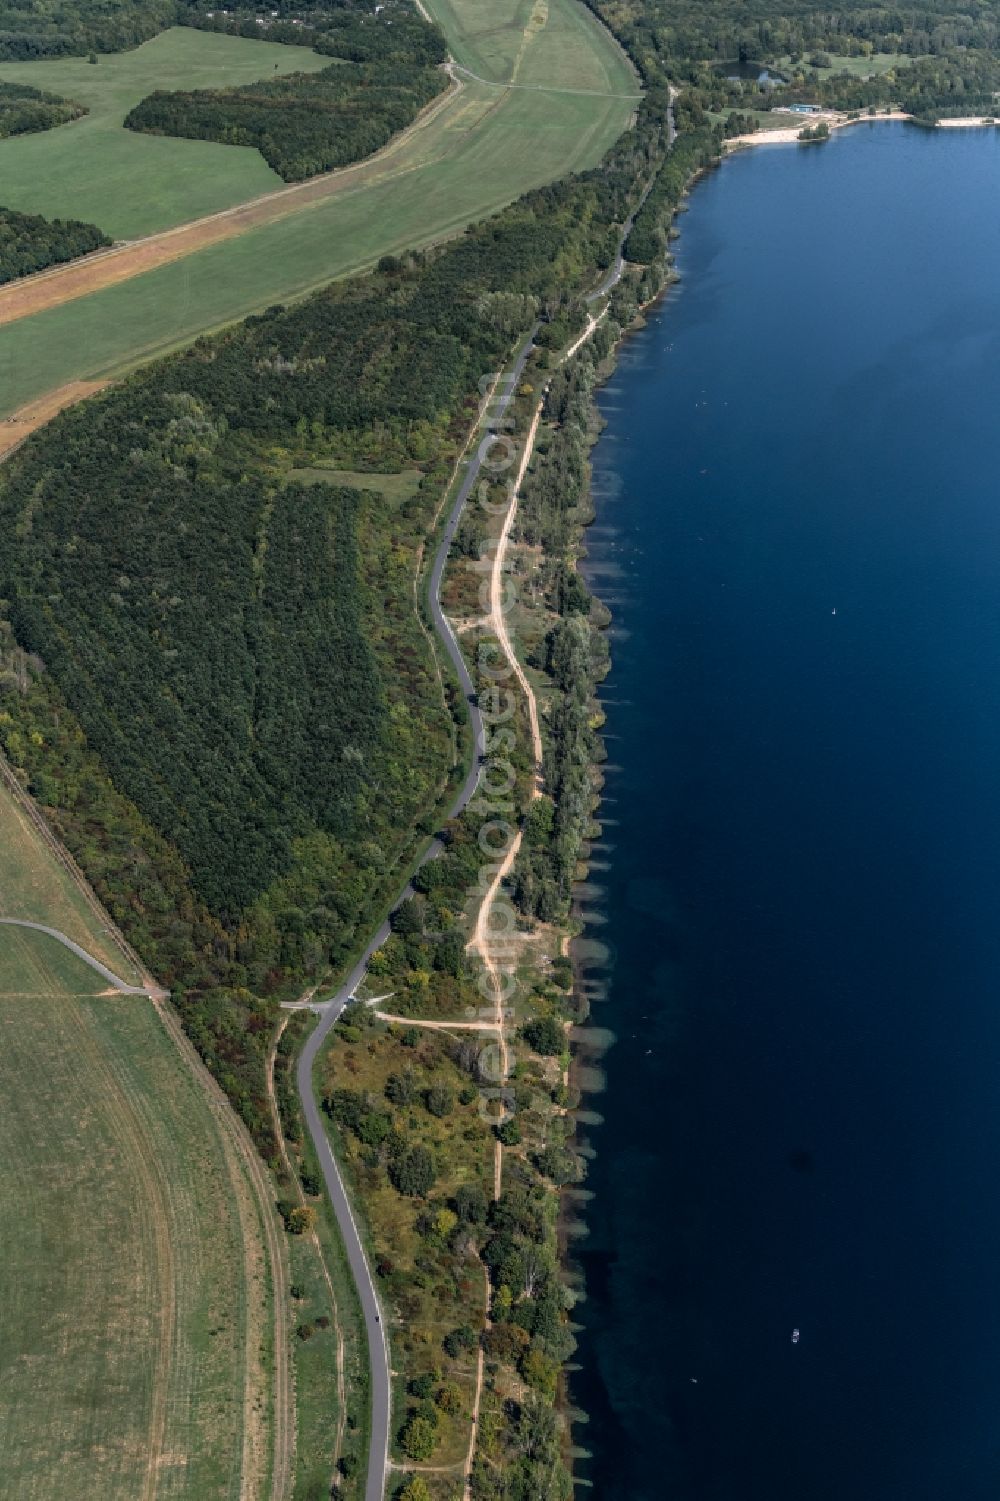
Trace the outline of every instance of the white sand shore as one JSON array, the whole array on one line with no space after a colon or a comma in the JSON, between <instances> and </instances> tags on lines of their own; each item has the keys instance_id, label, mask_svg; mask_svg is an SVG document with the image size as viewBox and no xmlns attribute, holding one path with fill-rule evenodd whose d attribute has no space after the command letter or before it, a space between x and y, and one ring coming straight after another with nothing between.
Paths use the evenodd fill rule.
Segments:
<instances>
[{"instance_id":1,"label":"white sand shore","mask_svg":"<svg viewBox=\"0 0 1000 1501\"><path fill-rule=\"evenodd\" d=\"M724 143L724 150L757 145L798 143L801 129L824 121L832 131L859 124L889 121L914 121L913 115L897 110L874 115L862 114L852 118L845 114L832 111L822 111L814 114L797 116L794 123L733 137ZM1000 119L976 116L940 120L934 128L983 128L1000 125Z\"/></svg>"}]
</instances>

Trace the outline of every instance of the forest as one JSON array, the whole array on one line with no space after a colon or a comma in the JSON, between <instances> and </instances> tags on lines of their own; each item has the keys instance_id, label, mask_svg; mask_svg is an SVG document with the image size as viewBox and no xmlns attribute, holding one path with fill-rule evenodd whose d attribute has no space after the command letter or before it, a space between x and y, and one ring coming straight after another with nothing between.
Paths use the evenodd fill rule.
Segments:
<instances>
[{"instance_id":1,"label":"forest","mask_svg":"<svg viewBox=\"0 0 1000 1501\"><path fill-rule=\"evenodd\" d=\"M392 39L384 24L376 24L375 8L357 0L304 0L296 5L284 0L269 0L261 23L261 11L249 7L235 6L208 12L201 0L19 0L0 0L0 60L25 61L46 57L112 53L136 47L168 27L180 24L279 41L318 45L319 50L356 61L373 61L392 52L408 56L413 64L444 61L444 51L439 32L422 21L407 0L385 0L378 13L383 18L388 10L401 37Z\"/></svg>"},{"instance_id":2,"label":"forest","mask_svg":"<svg viewBox=\"0 0 1000 1501\"><path fill-rule=\"evenodd\" d=\"M176 22L177 6L174 0L23 0L19 3L0 0L0 60L25 61L41 58L116 52L136 46Z\"/></svg>"},{"instance_id":3,"label":"forest","mask_svg":"<svg viewBox=\"0 0 1000 1501\"><path fill-rule=\"evenodd\" d=\"M423 19L409 0L385 0L377 8L358 0L307 0L301 4L290 4L283 0L268 6L263 28L258 11L235 7L209 13L191 0L180 0L179 18L186 24L202 29L254 37L264 34L270 41L312 45L318 52L355 62L407 61L415 66L437 65L447 60L447 49L440 30Z\"/></svg>"},{"instance_id":4,"label":"forest","mask_svg":"<svg viewBox=\"0 0 1000 1501\"><path fill-rule=\"evenodd\" d=\"M555 317L568 297L610 263L634 180L656 157L665 128L664 99L657 95L644 110L640 128L624 135L605 169L540 190L432 254L388 258L376 273L338 284L287 309L279 307L148 367L109 393L56 419L5 466L0 484L0 520L10 541L0 561L0 586L18 642L45 669L28 671L25 686L3 692L0 737L153 970L173 990L189 1031L270 1154L270 1128L250 1018L317 972L344 962L397 878L394 867L446 785L451 729L411 596L416 560L484 371L495 369L534 316ZM371 489L295 483L291 475L324 463L372 473ZM412 466L425 475L417 495L399 505L384 501L376 476Z\"/></svg>"},{"instance_id":5,"label":"forest","mask_svg":"<svg viewBox=\"0 0 1000 1501\"><path fill-rule=\"evenodd\" d=\"M211 140L227 144L255 147L284 181L299 181L372 155L401 130L445 87L446 80L438 69L391 58L374 63L341 62L317 72L292 74L230 89L196 91L154 92L133 108L124 121L126 127L136 131Z\"/></svg>"},{"instance_id":6,"label":"forest","mask_svg":"<svg viewBox=\"0 0 1000 1501\"><path fill-rule=\"evenodd\" d=\"M706 7L691 0L585 0L622 40L646 78L659 78L666 72L681 88L678 123L699 127L708 111L769 110L791 102L812 101L845 110L898 106L928 122L951 115L991 114L1000 109L1000 65L1000 7L995 3L964 5L937 0L924 7L852 6L834 12L813 0L754 0L750 5L724 0ZM723 63L740 60L770 63L790 73L788 84L766 89L725 79ZM876 54L903 55L897 66L866 79L851 71L814 67L841 57L864 60Z\"/></svg>"},{"instance_id":7,"label":"forest","mask_svg":"<svg viewBox=\"0 0 1000 1501\"><path fill-rule=\"evenodd\" d=\"M21 134L47 130L82 116L88 112L83 106L30 86L0 80L0 139Z\"/></svg>"},{"instance_id":8,"label":"forest","mask_svg":"<svg viewBox=\"0 0 1000 1501\"><path fill-rule=\"evenodd\" d=\"M0 285L87 254L109 245L113 242L97 226L76 220L48 220L38 215L25 214L0 206Z\"/></svg>"}]
</instances>

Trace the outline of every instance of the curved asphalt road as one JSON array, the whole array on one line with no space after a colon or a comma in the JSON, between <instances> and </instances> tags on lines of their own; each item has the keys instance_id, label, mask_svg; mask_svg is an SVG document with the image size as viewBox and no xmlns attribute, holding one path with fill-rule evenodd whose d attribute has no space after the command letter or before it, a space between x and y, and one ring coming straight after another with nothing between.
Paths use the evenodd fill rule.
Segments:
<instances>
[{"instance_id":1,"label":"curved asphalt road","mask_svg":"<svg viewBox=\"0 0 1000 1501\"><path fill-rule=\"evenodd\" d=\"M325 1003L320 1020L303 1049L297 1068L297 1086L307 1126L315 1148L363 1308L371 1367L371 1432L365 1501L382 1501L386 1484L391 1413L391 1384L388 1345L380 1302L355 1219L317 1107L313 1087L314 1062L326 1038L363 979L373 953L387 941L391 931L388 917L370 940L364 952L331 1001ZM498 394L491 401L486 433L470 462L451 511L430 574L429 602L433 624L454 666L469 707L474 746L471 767L447 817L456 818L470 802L477 787L485 746L482 714L473 699L474 686L456 638L439 602L443 573L459 521L493 442L492 433L507 412L534 343L534 329L519 351L511 373L501 379ZM438 857L444 847L435 839L422 857L421 864ZM392 910L414 893L409 882L400 893Z\"/></svg>"},{"instance_id":2,"label":"curved asphalt road","mask_svg":"<svg viewBox=\"0 0 1000 1501\"><path fill-rule=\"evenodd\" d=\"M626 264L624 250L636 218L650 193L655 182L654 177L643 192L634 210L625 223L614 263L606 278L595 290L585 296L584 301L588 305L608 295L621 279ZM676 138L676 132L673 104L676 91L671 87L667 118L668 122L667 143L669 148Z\"/></svg>"},{"instance_id":3,"label":"curved asphalt road","mask_svg":"<svg viewBox=\"0 0 1000 1501\"><path fill-rule=\"evenodd\" d=\"M304 1047L297 1068L297 1085L305 1120L315 1147L363 1309L372 1374L370 1446L365 1501L383 1501L387 1476L391 1403L391 1379L388 1346L382 1309L355 1219L317 1107L312 1083L316 1058L326 1038L364 978L373 953L387 941L391 931L388 917L370 940L364 952L333 998L323 1006L320 1020ZM537 324L518 352L511 373L502 378L491 404L487 430L471 461L450 513L430 574L429 602L433 625L452 662L469 706L474 748L470 769L447 817L455 818L467 807L475 792L486 747L481 711L474 701L474 686L454 632L440 605L440 591L445 566L462 513L494 440L493 434L508 410L534 344ZM616 259L606 279L585 299L588 304L608 294L625 271L624 246L636 215L650 190L649 186L623 229ZM443 845L435 839L421 858L420 865L439 856ZM408 882L393 905L392 912L414 892ZM670 140L674 135L671 111Z\"/></svg>"},{"instance_id":4,"label":"curved asphalt road","mask_svg":"<svg viewBox=\"0 0 1000 1501\"><path fill-rule=\"evenodd\" d=\"M11 918L0 917L0 925L11 926L37 931L51 937L73 953L121 993L128 994L145 995L149 993L145 987L130 985L93 956L85 949L59 930L36 922Z\"/></svg>"}]
</instances>

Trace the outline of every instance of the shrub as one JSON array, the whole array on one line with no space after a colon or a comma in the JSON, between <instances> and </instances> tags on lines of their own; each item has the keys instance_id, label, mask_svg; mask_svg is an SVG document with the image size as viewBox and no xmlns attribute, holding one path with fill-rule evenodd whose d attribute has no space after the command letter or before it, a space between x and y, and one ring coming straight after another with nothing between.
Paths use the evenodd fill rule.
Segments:
<instances>
[{"instance_id":1,"label":"shrub","mask_svg":"<svg viewBox=\"0 0 1000 1501\"><path fill-rule=\"evenodd\" d=\"M402 1074L391 1074L387 1079L384 1090L386 1097L390 1102L400 1106L405 1106L412 1103L416 1096L416 1086L412 1073L408 1070Z\"/></svg>"},{"instance_id":2,"label":"shrub","mask_svg":"<svg viewBox=\"0 0 1000 1501\"><path fill-rule=\"evenodd\" d=\"M287 1216L286 1225L291 1234L300 1235L312 1229L316 1222L316 1210L310 1206L295 1206Z\"/></svg>"},{"instance_id":3,"label":"shrub","mask_svg":"<svg viewBox=\"0 0 1000 1501\"><path fill-rule=\"evenodd\" d=\"M483 1224L486 1220L488 1209L486 1196L480 1183L461 1184L456 1191L452 1201L454 1210L460 1222L468 1224Z\"/></svg>"},{"instance_id":4,"label":"shrub","mask_svg":"<svg viewBox=\"0 0 1000 1501\"><path fill-rule=\"evenodd\" d=\"M398 1494L397 1501L432 1501L431 1494L424 1479L420 1476L414 1476Z\"/></svg>"},{"instance_id":5,"label":"shrub","mask_svg":"<svg viewBox=\"0 0 1000 1501\"><path fill-rule=\"evenodd\" d=\"M564 1050L566 1043L564 1029L554 1017L548 1016L534 1019L521 1029L521 1035L533 1050L543 1056L558 1056Z\"/></svg>"},{"instance_id":6,"label":"shrub","mask_svg":"<svg viewBox=\"0 0 1000 1501\"><path fill-rule=\"evenodd\" d=\"M430 1153L425 1147L418 1146L408 1150L391 1162L389 1169L390 1180L399 1193L410 1197L426 1197L433 1186L436 1178L433 1160Z\"/></svg>"},{"instance_id":7,"label":"shrub","mask_svg":"<svg viewBox=\"0 0 1000 1501\"><path fill-rule=\"evenodd\" d=\"M430 1458L437 1443L438 1435L436 1427L427 1417L417 1415L411 1418L404 1427L400 1435L400 1444L407 1457L417 1462L424 1461Z\"/></svg>"},{"instance_id":8,"label":"shrub","mask_svg":"<svg viewBox=\"0 0 1000 1501\"><path fill-rule=\"evenodd\" d=\"M484 1351L490 1359L513 1365L517 1364L530 1342L527 1332L518 1325L507 1323L499 1323L494 1325L484 1333L483 1340Z\"/></svg>"},{"instance_id":9,"label":"shrub","mask_svg":"<svg viewBox=\"0 0 1000 1501\"><path fill-rule=\"evenodd\" d=\"M431 1114L438 1118L442 1118L450 1114L454 1107L455 1097L451 1088L443 1084L434 1084L426 1091L425 1100L426 1107Z\"/></svg>"},{"instance_id":10,"label":"shrub","mask_svg":"<svg viewBox=\"0 0 1000 1501\"><path fill-rule=\"evenodd\" d=\"M476 1334L469 1325L463 1325L449 1332L443 1340L443 1347L445 1351L452 1359L456 1359L464 1352L468 1352L475 1348L477 1341Z\"/></svg>"},{"instance_id":11,"label":"shrub","mask_svg":"<svg viewBox=\"0 0 1000 1501\"><path fill-rule=\"evenodd\" d=\"M439 1391L436 1398L437 1405L445 1414L456 1415L461 1412L463 1406L461 1390L455 1382L446 1382Z\"/></svg>"}]
</instances>

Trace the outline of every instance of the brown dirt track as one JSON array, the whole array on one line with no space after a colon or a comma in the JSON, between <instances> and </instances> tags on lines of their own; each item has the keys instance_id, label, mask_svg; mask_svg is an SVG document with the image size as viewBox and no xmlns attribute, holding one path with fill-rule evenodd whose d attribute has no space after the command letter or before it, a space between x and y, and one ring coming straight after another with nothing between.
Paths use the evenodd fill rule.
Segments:
<instances>
[{"instance_id":1,"label":"brown dirt track","mask_svg":"<svg viewBox=\"0 0 1000 1501\"><path fill-rule=\"evenodd\" d=\"M0 423L0 459L12 452L36 430L43 426L65 408L98 392L107 385L108 381L75 381L58 388L19 409L14 415Z\"/></svg>"}]
</instances>

